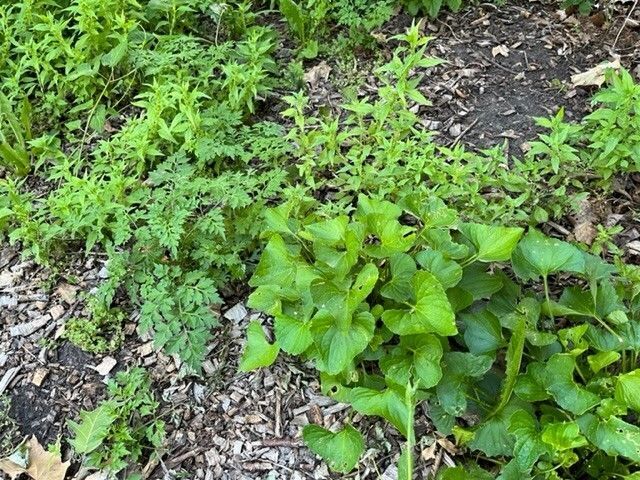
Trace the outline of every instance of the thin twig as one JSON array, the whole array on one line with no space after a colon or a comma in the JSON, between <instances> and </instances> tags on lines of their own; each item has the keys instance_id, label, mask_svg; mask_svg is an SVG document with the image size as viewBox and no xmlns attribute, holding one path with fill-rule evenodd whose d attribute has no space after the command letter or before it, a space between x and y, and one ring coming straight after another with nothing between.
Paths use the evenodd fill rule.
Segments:
<instances>
[{"instance_id":1,"label":"thin twig","mask_svg":"<svg viewBox=\"0 0 640 480\"><path fill-rule=\"evenodd\" d=\"M478 123L479 119L475 119L470 125L457 136L451 144L450 147L454 147L463 137L466 133L467 133Z\"/></svg>"},{"instance_id":2,"label":"thin twig","mask_svg":"<svg viewBox=\"0 0 640 480\"><path fill-rule=\"evenodd\" d=\"M639 0L635 0L634 4L633 4L628 13L620 29L619 30L617 35L611 48L611 51L614 52L618 41L627 23L636 7L637 7Z\"/></svg>"}]
</instances>

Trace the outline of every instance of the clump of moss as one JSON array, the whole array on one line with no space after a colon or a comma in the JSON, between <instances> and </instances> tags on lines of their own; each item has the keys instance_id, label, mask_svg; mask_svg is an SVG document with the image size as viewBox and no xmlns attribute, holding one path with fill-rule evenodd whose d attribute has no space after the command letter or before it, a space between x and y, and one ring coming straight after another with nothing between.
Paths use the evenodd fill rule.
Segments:
<instances>
[{"instance_id":1,"label":"clump of moss","mask_svg":"<svg viewBox=\"0 0 640 480\"><path fill-rule=\"evenodd\" d=\"M126 315L121 309L114 308L112 309L94 309L90 318L73 318L68 321L65 327L64 339L65 338L85 351L97 354L111 352L116 350L123 344L124 336L123 325Z\"/></svg>"}]
</instances>

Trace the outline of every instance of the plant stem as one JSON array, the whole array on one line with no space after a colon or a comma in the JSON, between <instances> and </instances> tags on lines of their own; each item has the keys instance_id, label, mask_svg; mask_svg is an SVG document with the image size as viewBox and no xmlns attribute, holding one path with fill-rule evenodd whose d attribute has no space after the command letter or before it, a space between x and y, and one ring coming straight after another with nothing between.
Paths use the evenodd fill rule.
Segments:
<instances>
[{"instance_id":1,"label":"plant stem","mask_svg":"<svg viewBox=\"0 0 640 480\"><path fill-rule=\"evenodd\" d=\"M551 319L552 321L556 320L554 318L553 312L551 310L550 299L548 283L547 276L543 274L543 282L546 301L547 308Z\"/></svg>"}]
</instances>

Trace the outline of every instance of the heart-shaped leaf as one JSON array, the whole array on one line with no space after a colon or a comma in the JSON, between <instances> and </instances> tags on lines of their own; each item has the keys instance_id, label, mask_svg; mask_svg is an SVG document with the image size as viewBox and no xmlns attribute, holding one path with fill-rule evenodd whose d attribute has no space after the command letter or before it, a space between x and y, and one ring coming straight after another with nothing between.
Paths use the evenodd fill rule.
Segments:
<instances>
[{"instance_id":1,"label":"heart-shaped leaf","mask_svg":"<svg viewBox=\"0 0 640 480\"><path fill-rule=\"evenodd\" d=\"M239 367L240 370L246 372L254 369L271 365L277 357L279 349L278 344L270 344L267 340L261 325L258 321L251 321L247 329L247 341L242 356Z\"/></svg>"},{"instance_id":2,"label":"heart-shaped leaf","mask_svg":"<svg viewBox=\"0 0 640 480\"><path fill-rule=\"evenodd\" d=\"M303 438L309 449L326 461L330 468L335 471L342 473L348 473L355 467L364 449L364 441L362 435L356 429L347 424L343 429L336 433L330 431L317 425L310 424L305 426L303 430Z\"/></svg>"},{"instance_id":3,"label":"heart-shaped leaf","mask_svg":"<svg viewBox=\"0 0 640 480\"><path fill-rule=\"evenodd\" d=\"M476 250L475 257L482 262L493 262L510 260L513 251L521 237L524 229L515 227L509 227L493 226L471 223L464 223L459 226L460 232L472 243Z\"/></svg>"}]
</instances>

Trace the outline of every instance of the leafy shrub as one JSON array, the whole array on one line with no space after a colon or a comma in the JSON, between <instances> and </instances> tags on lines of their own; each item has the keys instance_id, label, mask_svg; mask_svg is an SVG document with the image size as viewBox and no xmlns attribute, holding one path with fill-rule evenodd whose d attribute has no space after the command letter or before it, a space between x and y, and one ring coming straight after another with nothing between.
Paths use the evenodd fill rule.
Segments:
<instances>
[{"instance_id":1,"label":"leafy shrub","mask_svg":"<svg viewBox=\"0 0 640 480\"><path fill-rule=\"evenodd\" d=\"M444 6L454 12L458 12L463 4L463 0L401 0L411 15L415 15L421 11L433 18L437 17L440 11Z\"/></svg>"},{"instance_id":2,"label":"leafy shrub","mask_svg":"<svg viewBox=\"0 0 640 480\"><path fill-rule=\"evenodd\" d=\"M570 244L550 238L531 228L525 236L520 228L463 223L439 199L410 196L396 204L360 196L355 212L323 219L312 213L307 216L288 203L267 212L265 234L269 241L250 283L255 289L248 304L274 317L275 344L268 344L259 323L252 323L241 367L247 369L271 364L280 350L312 362L319 371L323 392L351 405L359 413L384 417L408 440L407 448L401 457L400 478L411 478L414 415L418 404L426 402L429 418L442 434L455 436L458 444L504 464L499 479L530 478L557 470L559 478L617 478L631 473L640 458L640 428L633 424L638 389L636 364L640 347L639 292L630 275L618 276L616 268ZM349 425L342 432L304 431L311 447L341 471L349 471L362 448ZM344 448L340 453L326 446L342 440Z\"/></svg>"},{"instance_id":3,"label":"leafy shrub","mask_svg":"<svg viewBox=\"0 0 640 480\"><path fill-rule=\"evenodd\" d=\"M561 164L563 169L568 165L572 169L589 170L604 180L603 185L610 183L609 179L614 173L635 172L640 171L640 103L640 86L634 80L630 73L623 69L618 73L612 70L607 73L608 85L594 95L592 102L597 108L583 119L580 124L571 124L563 121L563 109L552 119L538 119L538 124L550 130L550 134L538 136L540 141L532 143L531 155L539 155L551 162L554 173L558 173Z\"/></svg>"},{"instance_id":4,"label":"leafy shrub","mask_svg":"<svg viewBox=\"0 0 640 480\"><path fill-rule=\"evenodd\" d=\"M107 470L114 474L124 469L131 463L135 463L149 455L148 451L154 452L161 447L164 439L164 422L155 416L159 405L155 400L145 371L139 367L125 372L120 372L108 384L108 397L94 410L80 412L80 424L69 420L68 425L74 436L69 442L76 453L84 456L84 464L89 467Z\"/></svg>"}]
</instances>

